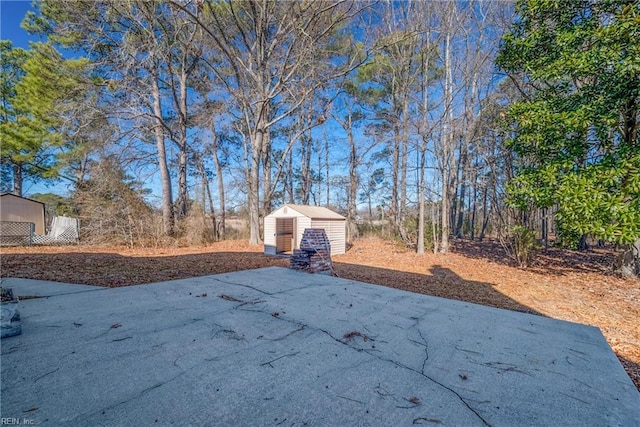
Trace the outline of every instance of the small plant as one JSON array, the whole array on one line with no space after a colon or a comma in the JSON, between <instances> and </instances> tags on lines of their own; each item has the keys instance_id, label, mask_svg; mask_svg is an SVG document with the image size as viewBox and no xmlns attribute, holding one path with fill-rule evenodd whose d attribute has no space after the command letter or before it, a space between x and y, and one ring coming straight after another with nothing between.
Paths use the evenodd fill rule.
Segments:
<instances>
[{"instance_id":1,"label":"small plant","mask_svg":"<svg viewBox=\"0 0 640 427\"><path fill-rule=\"evenodd\" d=\"M539 248L536 239L536 231L524 226L517 225L511 228L509 235L500 240L509 257L515 260L520 267L526 267L530 264L537 249Z\"/></svg>"},{"instance_id":2,"label":"small plant","mask_svg":"<svg viewBox=\"0 0 640 427\"><path fill-rule=\"evenodd\" d=\"M419 221L417 217L409 217L403 223L403 228L406 239L402 240L404 244L412 249L415 249L418 241L419 225ZM429 220L425 220L424 225L424 251L432 251L436 245L434 241L433 225ZM438 225L437 229L440 229Z\"/></svg>"}]
</instances>

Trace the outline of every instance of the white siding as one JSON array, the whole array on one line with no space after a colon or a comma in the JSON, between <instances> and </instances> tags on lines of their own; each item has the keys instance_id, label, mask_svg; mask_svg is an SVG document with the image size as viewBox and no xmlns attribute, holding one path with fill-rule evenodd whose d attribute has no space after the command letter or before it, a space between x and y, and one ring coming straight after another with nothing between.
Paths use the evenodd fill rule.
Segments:
<instances>
[{"instance_id":1,"label":"white siding","mask_svg":"<svg viewBox=\"0 0 640 427\"><path fill-rule=\"evenodd\" d=\"M263 237L264 245L264 253L270 255L276 255L276 218L270 215L269 215L264 218L264 239Z\"/></svg>"},{"instance_id":2,"label":"white siding","mask_svg":"<svg viewBox=\"0 0 640 427\"><path fill-rule=\"evenodd\" d=\"M323 208L293 205L289 206L284 205L264 218L264 254L276 255L277 251L277 218L297 218L294 222L294 232L295 236L293 249L298 249L305 229L308 228L324 228L331 243L331 250L332 254L341 254L346 252L345 221L340 215ZM325 219L313 219L300 211L321 215Z\"/></svg>"},{"instance_id":3,"label":"white siding","mask_svg":"<svg viewBox=\"0 0 640 427\"><path fill-rule=\"evenodd\" d=\"M312 223L312 228L321 228L325 230L330 241L331 247L331 255L344 254L346 250L345 225L345 221L341 220L314 220Z\"/></svg>"},{"instance_id":4,"label":"white siding","mask_svg":"<svg viewBox=\"0 0 640 427\"><path fill-rule=\"evenodd\" d=\"M336 251L331 251L335 254L344 254L346 251L346 221L343 220L339 221L331 221L330 227L330 231L332 247L335 244Z\"/></svg>"},{"instance_id":5,"label":"white siding","mask_svg":"<svg viewBox=\"0 0 640 427\"><path fill-rule=\"evenodd\" d=\"M296 218L297 228L298 229L293 231L296 236L293 249L298 249L304 228L309 228L311 225L311 220L303 215L303 214L287 206L283 206L265 217L264 220L264 254L275 255L277 254L277 235L276 224L278 218Z\"/></svg>"},{"instance_id":6,"label":"white siding","mask_svg":"<svg viewBox=\"0 0 640 427\"><path fill-rule=\"evenodd\" d=\"M307 228L312 228L312 221L310 218L306 217L300 217L297 221L297 227L295 243L295 249L299 249L301 240L303 236L304 230Z\"/></svg>"}]
</instances>

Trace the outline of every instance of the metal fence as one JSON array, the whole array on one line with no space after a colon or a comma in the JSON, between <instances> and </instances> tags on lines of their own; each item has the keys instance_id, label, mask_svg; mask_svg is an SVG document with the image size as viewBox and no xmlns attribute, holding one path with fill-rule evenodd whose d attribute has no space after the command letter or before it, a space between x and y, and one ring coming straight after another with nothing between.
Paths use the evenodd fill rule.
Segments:
<instances>
[{"instance_id":1,"label":"metal fence","mask_svg":"<svg viewBox=\"0 0 640 427\"><path fill-rule=\"evenodd\" d=\"M35 229L35 224L30 222L0 221L0 246L21 246L33 244Z\"/></svg>"}]
</instances>

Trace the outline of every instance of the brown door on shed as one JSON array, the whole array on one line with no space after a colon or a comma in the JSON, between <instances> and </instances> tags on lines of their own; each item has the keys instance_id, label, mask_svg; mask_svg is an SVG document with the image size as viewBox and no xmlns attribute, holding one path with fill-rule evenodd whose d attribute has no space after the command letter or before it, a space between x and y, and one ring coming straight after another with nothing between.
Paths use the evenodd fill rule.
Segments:
<instances>
[{"instance_id":1,"label":"brown door on shed","mask_svg":"<svg viewBox=\"0 0 640 427\"><path fill-rule=\"evenodd\" d=\"M294 246L293 242L294 236L294 226L295 218L276 218L276 253L291 253Z\"/></svg>"}]
</instances>

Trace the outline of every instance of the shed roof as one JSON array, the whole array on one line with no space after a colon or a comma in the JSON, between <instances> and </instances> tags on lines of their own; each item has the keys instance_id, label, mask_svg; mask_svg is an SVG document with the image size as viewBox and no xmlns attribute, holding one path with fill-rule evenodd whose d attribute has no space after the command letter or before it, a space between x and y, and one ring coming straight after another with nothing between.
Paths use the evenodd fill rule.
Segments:
<instances>
[{"instance_id":1,"label":"shed roof","mask_svg":"<svg viewBox=\"0 0 640 427\"><path fill-rule=\"evenodd\" d=\"M279 208L281 209L286 206L287 207L298 212L303 215L308 217L312 219L322 219L341 220L345 220L346 218L339 214L327 208L318 206L317 206L287 204Z\"/></svg>"},{"instance_id":2,"label":"shed roof","mask_svg":"<svg viewBox=\"0 0 640 427\"><path fill-rule=\"evenodd\" d=\"M14 194L10 193L1 193L0 196L1 197L9 196L14 197L25 200L35 203L42 204L40 205L45 205L45 203L33 199L25 198L27 197L18 196Z\"/></svg>"}]
</instances>

